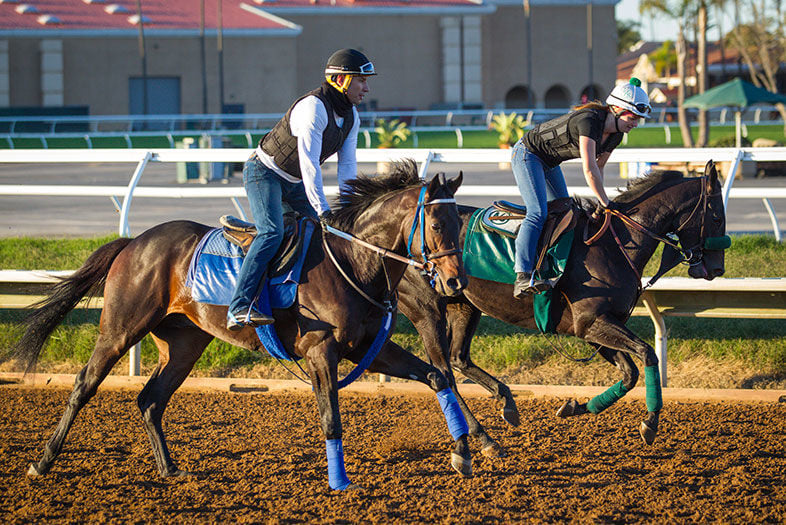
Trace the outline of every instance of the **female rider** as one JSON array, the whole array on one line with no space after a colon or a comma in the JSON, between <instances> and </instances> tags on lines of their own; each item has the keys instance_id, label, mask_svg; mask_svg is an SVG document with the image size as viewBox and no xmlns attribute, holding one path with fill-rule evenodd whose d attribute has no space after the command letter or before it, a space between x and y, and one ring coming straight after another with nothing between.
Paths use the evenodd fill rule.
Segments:
<instances>
[{"instance_id":1,"label":"female rider","mask_svg":"<svg viewBox=\"0 0 786 525\"><path fill-rule=\"evenodd\" d=\"M569 196L566 183L560 165L563 161L580 157L586 182L602 207L608 207L610 202L603 186L603 169L612 151L621 143L623 136L638 125L639 119L649 117L651 109L649 98L635 77L629 83L616 86L603 104L597 101L577 106L570 113L534 126L514 147L512 153L512 170L527 211L516 239L516 252L514 268L517 275L514 286L513 296L520 299L528 293L538 293L550 288L548 281L538 278L533 271L538 240L546 218L548 201Z\"/></svg>"}]
</instances>

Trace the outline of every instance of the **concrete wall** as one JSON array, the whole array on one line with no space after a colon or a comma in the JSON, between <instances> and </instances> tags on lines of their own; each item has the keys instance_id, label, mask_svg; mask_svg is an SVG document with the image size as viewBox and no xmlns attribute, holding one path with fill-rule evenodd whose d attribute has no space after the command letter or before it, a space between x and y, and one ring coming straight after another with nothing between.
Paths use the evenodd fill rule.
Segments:
<instances>
[{"instance_id":1,"label":"concrete wall","mask_svg":"<svg viewBox=\"0 0 786 525\"><path fill-rule=\"evenodd\" d=\"M244 105L247 113L283 113L297 96L317 86L322 81L325 62L334 50L352 46L366 53L375 64L380 74L371 80L367 103L381 110L398 108L427 109L438 103L457 102L456 95L464 88L465 102L480 102L487 107L504 107L505 96L513 87L527 85L525 16L520 5L498 5L495 14L464 17L462 52L465 60L462 73L457 74L456 16L437 15L345 16L288 15L284 17L303 27L298 37L224 37L224 102ZM141 64L136 37L122 38L62 38L62 104L89 106L91 115L129 113L129 78L141 76ZM543 107L546 92L555 86L564 86L571 104L576 102L589 81L586 39L586 6L544 6L532 7L532 88L537 106ZM147 36L147 75L180 78L181 111L187 114L203 112L199 38L160 38L152 32ZM46 93L42 79L41 38L8 38L9 101L11 106L41 106ZM613 6L594 6L593 81L602 90L601 97L613 87L615 75L616 33ZM216 38L206 39L208 113L220 113Z\"/></svg>"},{"instance_id":2,"label":"concrete wall","mask_svg":"<svg viewBox=\"0 0 786 525\"><path fill-rule=\"evenodd\" d=\"M323 78L324 67L329 56L338 49L349 47L361 50L371 59L379 74L369 81L370 92L366 101L375 101L379 109L400 108L427 109L431 103L442 101L441 50L439 16L288 16L286 17L304 28L297 40L298 90L304 92L316 86Z\"/></svg>"},{"instance_id":3,"label":"concrete wall","mask_svg":"<svg viewBox=\"0 0 786 525\"><path fill-rule=\"evenodd\" d=\"M572 103L578 102L581 91L589 82L586 18L586 6L538 6L532 8L530 24L532 31L532 89L537 107L543 107L545 94L552 86L561 85L568 89ZM506 93L516 85L527 85L527 50L526 23L523 9L519 6L498 6L497 11L483 18L483 43L484 101L488 106L499 105L504 101ZM612 6L593 6L593 80L605 93L613 88L616 74L615 66L616 50L616 25Z\"/></svg>"},{"instance_id":4,"label":"concrete wall","mask_svg":"<svg viewBox=\"0 0 786 525\"><path fill-rule=\"evenodd\" d=\"M91 114L127 114L129 110L129 77L141 77L142 70L137 41L133 39L68 39L64 41L65 71L65 105L89 105ZM296 94L295 83L296 73L291 65L295 60L295 48L293 39L224 38L224 103L244 103L246 113L277 113L286 108ZM179 77L181 85L181 108L183 113L202 113L202 81L199 39L165 39L152 37L146 39L147 76ZM219 101L218 62L215 39L206 39L206 57L208 113L220 113Z\"/></svg>"}]
</instances>

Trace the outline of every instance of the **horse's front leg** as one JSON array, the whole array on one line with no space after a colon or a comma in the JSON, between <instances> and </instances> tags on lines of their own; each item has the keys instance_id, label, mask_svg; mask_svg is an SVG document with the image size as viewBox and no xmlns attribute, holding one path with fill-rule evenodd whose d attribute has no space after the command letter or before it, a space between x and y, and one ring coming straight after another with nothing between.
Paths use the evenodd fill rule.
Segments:
<instances>
[{"instance_id":1,"label":"horse's front leg","mask_svg":"<svg viewBox=\"0 0 786 525\"><path fill-rule=\"evenodd\" d=\"M475 333L481 318L481 311L470 304L461 303L446 306L449 318L450 348L450 359L452 367L490 392L502 406L501 411L502 418L510 425L515 427L520 425L520 414L510 388L505 384L475 364L470 358L470 349L472 338Z\"/></svg>"},{"instance_id":2,"label":"horse's front leg","mask_svg":"<svg viewBox=\"0 0 786 525\"><path fill-rule=\"evenodd\" d=\"M447 423L448 429L454 441L454 445L451 455L451 466L462 475L466 477L472 476L472 462L468 442L468 426L455 395L443 374L435 367L426 363L389 340L379 353L369 368L369 372L380 373L406 379L416 380L430 387L436 394Z\"/></svg>"},{"instance_id":3,"label":"horse's front leg","mask_svg":"<svg viewBox=\"0 0 786 525\"><path fill-rule=\"evenodd\" d=\"M599 351L600 355L619 369L623 375L623 379L602 393L594 397L587 403L580 403L575 399L571 399L562 405L556 415L563 418L582 415L587 413L598 414L608 408L634 388L638 380L639 372L629 354L600 346Z\"/></svg>"},{"instance_id":4,"label":"horse's front leg","mask_svg":"<svg viewBox=\"0 0 786 525\"><path fill-rule=\"evenodd\" d=\"M338 403L337 370L338 358L335 348L336 342L324 342L310 349L306 357L307 364L311 377L313 390L316 396L321 425L325 437L329 487L334 490L349 490L362 488L349 480L345 470L342 435L342 428Z\"/></svg>"},{"instance_id":5,"label":"horse's front leg","mask_svg":"<svg viewBox=\"0 0 786 525\"><path fill-rule=\"evenodd\" d=\"M633 333L622 323L607 314L602 314L591 321L585 326L580 326L575 334L589 342L599 344L615 350L626 352L640 357L644 363L645 369L646 404L648 412L647 417L640 426L640 433L646 444L651 445L657 436L659 421L659 415L663 405L658 360L653 348Z\"/></svg>"}]
</instances>

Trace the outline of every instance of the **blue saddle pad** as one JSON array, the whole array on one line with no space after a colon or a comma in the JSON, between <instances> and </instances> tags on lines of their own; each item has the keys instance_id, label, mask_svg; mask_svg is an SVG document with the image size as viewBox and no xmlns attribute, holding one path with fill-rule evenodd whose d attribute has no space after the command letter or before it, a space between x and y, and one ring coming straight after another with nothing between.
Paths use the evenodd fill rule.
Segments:
<instances>
[{"instance_id":1,"label":"blue saddle pad","mask_svg":"<svg viewBox=\"0 0 786 525\"><path fill-rule=\"evenodd\" d=\"M186 284L191 288L193 301L202 303L228 306L233 296L243 259L243 254L241 249L224 238L220 227L208 232L201 240L197 247L190 263ZM271 315L274 308L287 308L293 305L297 295L298 283L314 226L312 221L305 220L302 224L304 239L302 251L289 271L279 276L269 279L257 298L253 307L258 311ZM271 355L280 359L294 360L296 356L291 355L284 349L273 328L274 324L256 327L260 340Z\"/></svg>"}]
</instances>

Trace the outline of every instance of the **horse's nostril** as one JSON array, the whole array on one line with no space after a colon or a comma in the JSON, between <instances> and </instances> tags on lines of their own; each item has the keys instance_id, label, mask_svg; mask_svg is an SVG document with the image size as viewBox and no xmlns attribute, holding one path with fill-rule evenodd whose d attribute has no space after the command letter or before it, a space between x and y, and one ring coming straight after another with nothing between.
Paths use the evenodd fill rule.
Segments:
<instances>
[{"instance_id":1,"label":"horse's nostril","mask_svg":"<svg viewBox=\"0 0 786 525\"><path fill-rule=\"evenodd\" d=\"M456 278L450 278L447 283L447 285L450 289L454 291L458 291L462 289L463 288L462 284L460 280Z\"/></svg>"}]
</instances>

